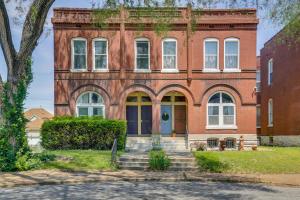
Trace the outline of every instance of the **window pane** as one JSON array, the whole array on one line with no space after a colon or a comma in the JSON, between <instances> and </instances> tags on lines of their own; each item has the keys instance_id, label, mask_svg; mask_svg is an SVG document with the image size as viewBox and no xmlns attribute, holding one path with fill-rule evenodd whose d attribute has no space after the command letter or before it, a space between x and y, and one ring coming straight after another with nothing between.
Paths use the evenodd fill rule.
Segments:
<instances>
[{"instance_id":1,"label":"window pane","mask_svg":"<svg viewBox=\"0 0 300 200\"><path fill-rule=\"evenodd\" d=\"M151 102L151 98L148 96L142 96L142 102Z\"/></svg>"},{"instance_id":2,"label":"window pane","mask_svg":"<svg viewBox=\"0 0 300 200\"><path fill-rule=\"evenodd\" d=\"M176 42L174 41L164 41L164 43L163 48L164 46L163 53L165 55L176 55Z\"/></svg>"},{"instance_id":3,"label":"window pane","mask_svg":"<svg viewBox=\"0 0 300 200\"><path fill-rule=\"evenodd\" d=\"M138 41L136 42L137 54L148 54L148 51L149 45L147 41Z\"/></svg>"},{"instance_id":4,"label":"window pane","mask_svg":"<svg viewBox=\"0 0 300 200\"><path fill-rule=\"evenodd\" d=\"M224 106L223 109L223 115L234 115L234 107L232 106Z\"/></svg>"},{"instance_id":5,"label":"window pane","mask_svg":"<svg viewBox=\"0 0 300 200\"><path fill-rule=\"evenodd\" d=\"M165 96L162 98L162 102L171 102L171 96Z\"/></svg>"},{"instance_id":6,"label":"window pane","mask_svg":"<svg viewBox=\"0 0 300 200\"><path fill-rule=\"evenodd\" d=\"M224 125L234 125L234 116L223 116Z\"/></svg>"},{"instance_id":7,"label":"window pane","mask_svg":"<svg viewBox=\"0 0 300 200\"><path fill-rule=\"evenodd\" d=\"M208 115L219 115L219 106L208 106Z\"/></svg>"},{"instance_id":8,"label":"window pane","mask_svg":"<svg viewBox=\"0 0 300 200\"><path fill-rule=\"evenodd\" d=\"M93 108L93 116L103 116L103 107L95 107L97 108Z\"/></svg>"},{"instance_id":9,"label":"window pane","mask_svg":"<svg viewBox=\"0 0 300 200\"><path fill-rule=\"evenodd\" d=\"M205 68L207 68L216 69L218 64L217 63L217 56L215 55L206 55L205 58Z\"/></svg>"},{"instance_id":10,"label":"window pane","mask_svg":"<svg viewBox=\"0 0 300 200\"><path fill-rule=\"evenodd\" d=\"M228 94L224 93L222 93L222 102L225 103L233 103L232 99Z\"/></svg>"},{"instance_id":11,"label":"window pane","mask_svg":"<svg viewBox=\"0 0 300 200\"><path fill-rule=\"evenodd\" d=\"M226 55L231 54L237 55L238 53L238 42L236 41L226 41L225 46L226 44Z\"/></svg>"},{"instance_id":12,"label":"window pane","mask_svg":"<svg viewBox=\"0 0 300 200\"><path fill-rule=\"evenodd\" d=\"M95 68L98 69L107 69L107 56L105 55L96 55L95 58Z\"/></svg>"},{"instance_id":13,"label":"window pane","mask_svg":"<svg viewBox=\"0 0 300 200\"><path fill-rule=\"evenodd\" d=\"M209 138L207 141L208 147L210 148L214 148L218 147L218 143L219 143L218 139L213 138Z\"/></svg>"},{"instance_id":14,"label":"window pane","mask_svg":"<svg viewBox=\"0 0 300 200\"><path fill-rule=\"evenodd\" d=\"M220 103L220 93L217 93L211 97L209 101L209 103Z\"/></svg>"},{"instance_id":15,"label":"window pane","mask_svg":"<svg viewBox=\"0 0 300 200\"><path fill-rule=\"evenodd\" d=\"M226 55L226 59L225 57L226 61L225 64L226 68L236 68L238 67L237 62L238 64L238 56L233 55L231 56Z\"/></svg>"},{"instance_id":16,"label":"window pane","mask_svg":"<svg viewBox=\"0 0 300 200\"><path fill-rule=\"evenodd\" d=\"M175 96L175 102L185 102L186 100L185 96Z\"/></svg>"},{"instance_id":17,"label":"window pane","mask_svg":"<svg viewBox=\"0 0 300 200\"><path fill-rule=\"evenodd\" d=\"M74 69L85 69L86 67L86 56L84 55L74 55Z\"/></svg>"},{"instance_id":18,"label":"window pane","mask_svg":"<svg viewBox=\"0 0 300 200\"><path fill-rule=\"evenodd\" d=\"M176 69L176 64L175 59L176 61L176 56L164 56L164 64L163 68L168 69Z\"/></svg>"},{"instance_id":19,"label":"window pane","mask_svg":"<svg viewBox=\"0 0 300 200\"><path fill-rule=\"evenodd\" d=\"M101 97L97 94L96 93L92 93L92 98L91 96L92 100L93 105L94 104L99 103L97 104L103 103L102 97Z\"/></svg>"},{"instance_id":20,"label":"window pane","mask_svg":"<svg viewBox=\"0 0 300 200\"><path fill-rule=\"evenodd\" d=\"M145 56L141 57L137 57L137 69L149 69L149 61L148 56Z\"/></svg>"},{"instance_id":21,"label":"window pane","mask_svg":"<svg viewBox=\"0 0 300 200\"><path fill-rule=\"evenodd\" d=\"M81 116L88 116L88 108L86 107L81 107L79 108L78 109L78 115Z\"/></svg>"},{"instance_id":22,"label":"window pane","mask_svg":"<svg viewBox=\"0 0 300 200\"><path fill-rule=\"evenodd\" d=\"M86 54L86 41L76 41L75 39L74 44L74 53L77 54Z\"/></svg>"},{"instance_id":23,"label":"window pane","mask_svg":"<svg viewBox=\"0 0 300 200\"><path fill-rule=\"evenodd\" d=\"M210 116L208 117L209 123L209 125L219 125L219 116Z\"/></svg>"},{"instance_id":24,"label":"window pane","mask_svg":"<svg viewBox=\"0 0 300 200\"><path fill-rule=\"evenodd\" d=\"M135 96L128 96L127 98L127 102L137 102L137 97Z\"/></svg>"},{"instance_id":25,"label":"window pane","mask_svg":"<svg viewBox=\"0 0 300 200\"><path fill-rule=\"evenodd\" d=\"M235 148L235 143L236 145L235 139L225 139L225 142L226 148Z\"/></svg>"},{"instance_id":26,"label":"window pane","mask_svg":"<svg viewBox=\"0 0 300 200\"><path fill-rule=\"evenodd\" d=\"M95 44L95 54L106 54L106 50L107 46L106 43L107 45L106 41L95 41L94 46Z\"/></svg>"},{"instance_id":27,"label":"window pane","mask_svg":"<svg viewBox=\"0 0 300 200\"><path fill-rule=\"evenodd\" d=\"M206 41L205 44L205 51L206 55L208 54L217 55L217 47L218 45L216 41Z\"/></svg>"},{"instance_id":28,"label":"window pane","mask_svg":"<svg viewBox=\"0 0 300 200\"><path fill-rule=\"evenodd\" d=\"M82 95L80 98L78 103L83 104L89 104L89 93L85 93L87 94Z\"/></svg>"}]
</instances>

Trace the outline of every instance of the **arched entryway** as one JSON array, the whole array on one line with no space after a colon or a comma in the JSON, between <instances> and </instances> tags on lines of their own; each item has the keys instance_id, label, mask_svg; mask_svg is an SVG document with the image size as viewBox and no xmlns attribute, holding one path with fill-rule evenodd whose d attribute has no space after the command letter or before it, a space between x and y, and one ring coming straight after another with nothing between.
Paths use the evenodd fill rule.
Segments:
<instances>
[{"instance_id":1,"label":"arched entryway","mask_svg":"<svg viewBox=\"0 0 300 200\"><path fill-rule=\"evenodd\" d=\"M152 133L152 102L150 96L143 92L135 92L128 95L126 101L126 112L127 130L127 134L130 135L148 135Z\"/></svg>"},{"instance_id":2,"label":"arched entryway","mask_svg":"<svg viewBox=\"0 0 300 200\"><path fill-rule=\"evenodd\" d=\"M176 133L176 135L181 135L186 134L187 124L187 102L186 98L182 93L176 92L170 92L163 96L163 97L161 101L161 110L160 127L160 131L163 136L168 136L172 134L172 133Z\"/></svg>"}]
</instances>

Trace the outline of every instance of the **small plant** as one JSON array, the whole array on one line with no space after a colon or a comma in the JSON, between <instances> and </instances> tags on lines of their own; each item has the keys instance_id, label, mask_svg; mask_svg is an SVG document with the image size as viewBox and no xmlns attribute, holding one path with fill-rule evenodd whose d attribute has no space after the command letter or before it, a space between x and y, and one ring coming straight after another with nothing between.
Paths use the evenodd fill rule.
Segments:
<instances>
[{"instance_id":1,"label":"small plant","mask_svg":"<svg viewBox=\"0 0 300 200\"><path fill-rule=\"evenodd\" d=\"M171 162L167 155L166 154L163 150L151 150L149 154L149 165L151 170L158 171L163 171L168 169L171 164Z\"/></svg>"},{"instance_id":2,"label":"small plant","mask_svg":"<svg viewBox=\"0 0 300 200\"><path fill-rule=\"evenodd\" d=\"M206 151L207 150L207 146L206 143L200 142L202 143L198 143L197 146L197 151Z\"/></svg>"}]
</instances>

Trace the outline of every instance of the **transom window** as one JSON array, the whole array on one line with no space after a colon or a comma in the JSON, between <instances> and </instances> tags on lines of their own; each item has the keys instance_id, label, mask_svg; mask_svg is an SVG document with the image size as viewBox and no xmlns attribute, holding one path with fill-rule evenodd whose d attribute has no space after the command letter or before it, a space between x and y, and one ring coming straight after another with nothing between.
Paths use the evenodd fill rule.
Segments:
<instances>
[{"instance_id":1,"label":"transom window","mask_svg":"<svg viewBox=\"0 0 300 200\"><path fill-rule=\"evenodd\" d=\"M271 85L273 81L273 59L270 59L268 62L268 85Z\"/></svg>"},{"instance_id":2,"label":"transom window","mask_svg":"<svg viewBox=\"0 0 300 200\"><path fill-rule=\"evenodd\" d=\"M163 70L167 71L170 70L176 70L177 68L177 41L174 39L164 39L163 42Z\"/></svg>"},{"instance_id":3,"label":"transom window","mask_svg":"<svg viewBox=\"0 0 300 200\"><path fill-rule=\"evenodd\" d=\"M86 92L79 97L77 101L77 116L100 116L105 117L105 108L103 98L98 94L94 92Z\"/></svg>"},{"instance_id":4,"label":"transom window","mask_svg":"<svg viewBox=\"0 0 300 200\"><path fill-rule=\"evenodd\" d=\"M235 38L229 38L225 40L225 70L235 70L239 68L239 40Z\"/></svg>"},{"instance_id":5,"label":"transom window","mask_svg":"<svg viewBox=\"0 0 300 200\"><path fill-rule=\"evenodd\" d=\"M208 128L235 128L236 121L235 110L235 105L233 99L226 93L222 92L218 92L211 96L208 102L207 121Z\"/></svg>"},{"instance_id":6,"label":"transom window","mask_svg":"<svg viewBox=\"0 0 300 200\"><path fill-rule=\"evenodd\" d=\"M107 40L105 39L95 39L93 42L93 47L94 47L93 51L94 55L94 70L107 70L108 68L108 49Z\"/></svg>"},{"instance_id":7,"label":"transom window","mask_svg":"<svg viewBox=\"0 0 300 200\"><path fill-rule=\"evenodd\" d=\"M139 38L141 39L137 39L135 43L136 47L135 46L136 54L136 63L135 61L136 66L136 70L149 70L150 68L150 49L149 40L145 38Z\"/></svg>"},{"instance_id":8,"label":"transom window","mask_svg":"<svg viewBox=\"0 0 300 200\"><path fill-rule=\"evenodd\" d=\"M74 38L72 41L72 68L76 70L85 70L87 67L87 44L86 39L82 38Z\"/></svg>"},{"instance_id":9,"label":"transom window","mask_svg":"<svg viewBox=\"0 0 300 200\"><path fill-rule=\"evenodd\" d=\"M273 100L271 99L269 99L268 104L268 126L271 127L273 126Z\"/></svg>"},{"instance_id":10,"label":"transom window","mask_svg":"<svg viewBox=\"0 0 300 200\"><path fill-rule=\"evenodd\" d=\"M204 52L205 50L204 59L204 68L207 70L213 70L218 69L218 64L219 66L218 59L219 43L217 39L206 39L204 42Z\"/></svg>"}]
</instances>

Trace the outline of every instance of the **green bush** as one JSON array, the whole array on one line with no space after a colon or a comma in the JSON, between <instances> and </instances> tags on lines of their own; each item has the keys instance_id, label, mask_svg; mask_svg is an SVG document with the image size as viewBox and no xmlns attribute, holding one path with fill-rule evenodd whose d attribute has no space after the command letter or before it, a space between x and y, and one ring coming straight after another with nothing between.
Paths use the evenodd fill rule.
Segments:
<instances>
[{"instance_id":1,"label":"green bush","mask_svg":"<svg viewBox=\"0 0 300 200\"><path fill-rule=\"evenodd\" d=\"M42 139L41 144L44 148L52 150L83 149L110 150L112 146L114 139L117 138L118 140L118 149L121 150L125 148L126 132L126 124L124 121L116 120L109 120L97 117L57 117L52 120L44 122L41 131L41 135Z\"/></svg>"},{"instance_id":2,"label":"green bush","mask_svg":"<svg viewBox=\"0 0 300 200\"><path fill-rule=\"evenodd\" d=\"M160 150L151 150L149 154L149 166L151 170L155 170L162 171L168 169L171 164L171 162L170 160L164 151Z\"/></svg>"},{"instance_id":3,"label":"green bush","mask_svg":"<svg viewBox=\"0 0 300 200\"><path fill-rule=\"evenodd\" d=\"M17 155L16 165L16 169L19 171L25 171L38 168L40 167L45 163L52 161L55 159L55 155L51 154L43 153L35 153L27 152L26 154L22 155Z\"/></svg>"}]
</instances>

